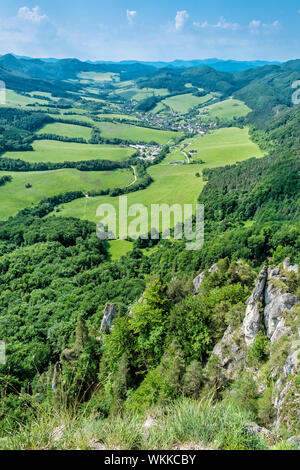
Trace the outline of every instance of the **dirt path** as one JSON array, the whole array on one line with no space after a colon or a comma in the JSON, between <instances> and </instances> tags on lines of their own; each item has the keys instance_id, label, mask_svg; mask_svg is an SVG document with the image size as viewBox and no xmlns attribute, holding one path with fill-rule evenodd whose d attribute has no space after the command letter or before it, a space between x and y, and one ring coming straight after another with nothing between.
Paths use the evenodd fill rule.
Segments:
<instances>
[{"instance_id":1,"label":"dirt path","mask_svg":"<svg viewBox=\"0 0 300 470\"><path fill-rule=\"evenodd\" d=\"M133 166L130 167L133 169L134 179L134 181L130 183L127 187L129 187L133 185L137 181L137 177L135 167Z\"/></svg>"}]
</instances>

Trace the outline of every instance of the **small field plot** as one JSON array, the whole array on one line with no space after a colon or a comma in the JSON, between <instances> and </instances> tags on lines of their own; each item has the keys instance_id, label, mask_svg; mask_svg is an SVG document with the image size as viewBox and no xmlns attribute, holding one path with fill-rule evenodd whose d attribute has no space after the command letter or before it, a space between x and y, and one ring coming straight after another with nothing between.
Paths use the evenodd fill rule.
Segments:
<instances>
[{"instance_id":1,"label":"small field plot","mask_svg":"<svg viewBox=\"0 0 300 470\"><path fill-rule=\"evenodd\" d=\"M178 136L177 132L170 131L166 131L141 127L128 124L117 124L109 122L103 122L99 123L96 123L96 126L100 128L101 134L104 138L117 138L126 140L130 140L138 142L156 142L160 144L166 144L169 140Z\"/></svg>"},{"instance_id":2,"label":"small field plot","mask_svg":"<svg viewBox=\"0 0 300 470\"><path fill-rule=\"evenodd\" d=\"M137 142L156 142L159 144L165 144L171 139L178 136L177 132L167 131L163 131L156 129L151 129L146 127L142 127L136 126L129 124L117 124L110 122L97 122L96 125L100 130L103 137L107 139L118 139L131 140Z\"/></svg>"},{"instance_id":3,"label":"small field plot","mask_svg":"<svg viewBox=\"0 0 300 470\"><path fill-rule=\"evenodd\" d=\"M196 106L200 105L208 101L213 97L210 94L202 97L197 97L192 94L183 94L168 98L162 101L162 103L167 105L175 111L180 113L185 114L191 109Z\"/></svg>"},{"instance_id":4,"label":"small field plot","mask_svg":"<svg viewBox=\"0 0 300 470\"><path fill-rule=\"evenodd\" d=\"M117 83L120 79L119 74L108 72L101 73L93 72L82 72L78 74L78 78L82 80L91 80L97 82L108 82L117 81Z\"/></svg>"},{"instance_id":5,"label":"small field plot","mask_svg":"<svg viewBox=\"0 0 300 470\"><path fill-rule=\"evenodd\" d=\"M4 220L11 216L16 215L18 211L37 203L44 198L70 191L81 191L86 192L117 187L126 187L132 180L132 170L126 169L104 172L83 172L73 169L49 171L41 172L0 172L0 177L6 175L11 175L13 179L12 182L0 187L0 200L4 202L0 204L0 220Z\"/></svg>"},{"instance_id":6,"label":"small field plot","mask_svg":"<svg viewBox=\"0 0 300 470\"><path fill-rule=\"evenodd\" d=\"M263 154L257 145L250 140L249 133L249 129L246 127L242 129L232 127L234 128L224 128L213 131L209 134L184 141L183 143L190 143L190 145L184 149L185 153L194 150L198 153L191 155L194 161L200 160L204 161L206 166L214 167L219 166L224 166L228 164L232 164L249 158L256 157L258 158L263 156Z\"/></svg>"},{"instance_id":7,"label":"small field plot","mask_svg":"<svg viewBox=\"0 0 300 470\"><path fill-rule=\"evenodd\" d=\"M135 121L139 121L139 118L133 115L120 114L116 113L111 113L109 114L99 114L98 117L104 119L106 118L115 119L113 118L122 120L120 119Z\"/></svg>"},{"instance_id":8,"label":"small field plot","mask_svg":"<svg viewBox=\"0 0 300 470\"><path fill-rule=\"evenodd\" d=\"M74 121L87 122L93 124L95 124L94 123L93 119L88 116L77 114L73 114L69 115L65 114L53 114L50 112L47 113L47 114L54 119L62 119L68 121Z\"/></svg>"},{"instance_id":9,"label":"small field plot","mask_svg":"<svg viewBox=\"0 0 300 470\"><path fill-rule=\"evenodd\" d=\"M244 116L251 112L251 109L241 101L233 99L229 99L206 107L201 110L201 114L203 115L203 118L212 121L217 119L233 120L233 118L239 118Z\"/></svg>"},{"instance_id":10,"label":"small field plot","mask_svg":"<svg viewBox=\"0 0 300 470\"><path fill-rule=\"evenodd\" d=\"M161 97L168 95L169 93L167 89L159 89L145 88L141 89L137 87L130 87L126 88L118 89L114 93L122 97L123 99L140 101L150 97L153 96L163 96Z\"/></svg>"},{"instance_id":11,"label":"small field plot","mask_svg":"<svg viewBox=\"0 0 300 470\"><path fill-rule=\"evenodd\" d=\"M1 106L23 106L37 104L47 104L48 102L47 100L37 99L38 98L33 98L19 94L12 90L7 89L5 93L6 99L6 103Z\"/></svg>"},{"instance_id":12,"label":"small field plot","mask_svg":"<svg viewBox=\"0 0 300 470\"><path fill-rule=\"evenodd\" d=\"M91 138L91 128L83 126L76 125L70 124L66 124L57 122L55 123L47 124L41 129L36 134L53 134L64 137L73 138L83 138L87 140Z\"/></svg>"},{"instance_id":13,"label":"small field plot","mask_svg":"<svg viewBox=\"0 0 300 470\"><path fill-rule=\"evenodd\" d=\"M121 161L131 156L135 150L131 148L129 148L107 145L94 145L75 143L63 142L47 140L43 140L39 141L35 141L33 144L34 151L24 152L8 152L4 154L4 158L10 158L19 159L30 162L57 162L74 161L93 160L97 159L104 160Z\"/></svg>"}]
</instances>

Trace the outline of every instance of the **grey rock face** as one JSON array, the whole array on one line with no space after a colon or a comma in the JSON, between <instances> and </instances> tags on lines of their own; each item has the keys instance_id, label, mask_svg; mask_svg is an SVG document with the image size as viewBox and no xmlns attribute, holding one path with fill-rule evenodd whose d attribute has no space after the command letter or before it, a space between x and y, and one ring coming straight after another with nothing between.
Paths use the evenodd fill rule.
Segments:
<instances>
[{"instance_id":1,"label":"grey rock face","mask_svg":"<svg viewBox=\"0 0 300 470\"><path fill-rule=\"evenodd\" d=\"M275 287L274 283L272 283L272 279L277 279L277 274L274 275L274 270L269 271L267 288L265 289L264 302L265 307L264 310L264 321L267 332L268 338L271 339L277 328L281 320L281 316L283 312L291 310L298 301L297 297L289 293L282 293L282 289ZM276 336L280 335L280 331L277 331Z\"/></svg>"},{"instance_id":2,"label":"grey rock face","mask_svg":"<svg viewBox=\"0 0 300 470\"><path fill-rule=\"evenodd\" d=\"M194 290L194 294L197 295L199 293L199 289L205 277L205 273L203 272L199 274L193 281Z\"/></svg>"},{"instance_id":3,"label":"grey rock face","mask_svg":"<svg viewBox=\"0 0 300 470\"><path fill-rule=\"evenodd\" d=\"M218 271L219 269L217 264L214 264L208 271L210 274Z\"/></svg>"},{"instance_id":4,"label":"grey rock face","mask_svg":"<svg viewBox=\"0 0 300 470\"><path fill-rule=\"evenodd\" d=\"M266 328L268 337L272 342L277 340L288 331L282 318L282 314L287 311L290 311L299 300L295 295L283 292L281 287L276 287L276 281L284 280L280 272L280 268L270 269L268 271L266 267L259 274L254 290L251 296L248 300L244 322L244 332L247 345L252 344L256 336L260 330L263 322ZM287 267L294 268L291 270L298 270L298 265L290 267L285 261ZM273 340L273 335L275 335Z\"/></svg>"},{"instance_id":5,"label":"grey rock face","mask_svg":"<svg viewBox=\"0 0 300 470\"><path fill-rule=\"evenodd\" d=\"M200 287L205 277L205 272L203 271L193 280L194 290L194 295L196 295L199 293ZM208 270L208 273L211 274L218 271L218 269L219 269L217 264L213 264Z\"/></svg>"},{"instance_id":6,"label":"grey rock face","mask_svg":"<svg viewBox=\"0 0 300 470\"><path fill-rule=\"evenodd\" d=\"M116 317L117 313L117 305L112 303L107 303L103 313L103 317L100 329L100 333L110 333L113 319Z\"/></svg>"},{"instance_id":7,"label":"grey rock face","mask_svg":"<svg viewBox=\"0 0 300 470\"><path fill-rule=\"evenodd\" d=\"M286 326L285 322L285 318L281 318L278 324L277 325L275 330L271 338L271 342L272 344L280 339L282 336L287 334L291 332L291 328Z\"/></svg>"},{"instance_id":8,"label":"grey rock face","mask_svg":"<svg viewBox=\"0 0 300 470\"><path fill-rule=\"evenodd\" d=\"M246 343L248 345L252 344L261 327L263 316L263 307L265 287L267 282L268 272L266 267L264 267L258 276L254 290L247 302L247 306L246 311L244 322L244 331Z\"/></svg>"},{"instance_id":9,"label":"grey rock face","mask_svg":"<svg viewBox=\"0 0 300 470\"><path fill-rule=\"evenodd\" d=\"M223 337L219 343L214 347L212 354L218 357L218 362L222 369L222 373L225 379L233 380L237 377L241 368L245 362L246 358L246 349L243 342L244 336L242 327L234 332L230 325L225 332Z\"/></svg>"},{"instance_id":10,"label":"grey rock face","mask_svg":"<svg viewBox=\"0 0 300 470\"><path fill-rule=\"evenodd\" d=\"M297 265L291 265L291 263L290 258L286 258L283 263L283 267L285 271L298 273L299 271L299 266Z\"/></svg>"}]
</instances>

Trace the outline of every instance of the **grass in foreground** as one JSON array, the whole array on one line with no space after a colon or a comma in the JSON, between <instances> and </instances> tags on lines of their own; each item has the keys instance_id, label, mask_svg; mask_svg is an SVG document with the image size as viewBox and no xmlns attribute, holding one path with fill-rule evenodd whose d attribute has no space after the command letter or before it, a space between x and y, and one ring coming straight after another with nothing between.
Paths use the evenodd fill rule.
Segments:
<instances>
[{"instance_id":1,"label":"grass in foreground","mask_svg":"<svg viewBox=\"0 0 300 470\"><path fill-rule=\"evenodd\" d=\"M90 449L96 442L100 449L118 449L131 450L140 449L149 450L160 449L201 448L231 450L263 450L268 448L268 444L258 435L250 435L247 431L247 424L252 419L249 414L232 405L221 403L214 404L211 400L194 401L187 399L183 399L170 406L156 408L148 411L145 415L140 414L119 416L103 419L87 412L87 408L81 408L78 413L65 411L58 407L38 408L35 416L26 426L20 426L16 432L10 432L8 428L0 442L0 448L12 450L33 449L74 449L83 450Z\"/></svg>"}]
</instances>

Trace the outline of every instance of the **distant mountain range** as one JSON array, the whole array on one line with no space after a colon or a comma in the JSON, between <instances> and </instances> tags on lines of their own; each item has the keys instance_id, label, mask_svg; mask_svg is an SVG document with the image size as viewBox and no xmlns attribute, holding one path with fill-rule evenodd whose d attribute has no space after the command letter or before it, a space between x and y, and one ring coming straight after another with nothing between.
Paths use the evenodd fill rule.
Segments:
<instances>
[{"instance_id":1,"label":"distant mountain range","mask_svg":"<svg viewBox=\"0 0 300 470\"><path fill-rule=\"evenodd\" d=\"M235 73L268 65L280 65L280 62L272 61L246 61L226 60L214 58L209 59L193 60L175 60L170 62L160 61L143 61L127 60L118 62L108 61L85 61L88 63L98 65L129 65L140 64L153 67L157 69L170 67L175 68L188 68L205 66L209 66L216 70L231 73ZM51 58L43 58L39 60L49 63L54 63L59 61L61 59ZM33 60L29 57L23 56L15 56L16 58L28 60Z\"/></svg>"},{"instance_id":2,"label":"distant mountain range","mask_svg":"<svg viewBox=\"0 0 300 470\"><path fill-rule=\"evenodd\" d=\"M175 68L190 68L195 67L208 66L216 70L231 73L235 73L268 65L280 65L280 62L258 61L245 61L225 60L213 58L212 59L196 60L175 60L171 62L155 62L123 61L118 63L123 64L131 64L138 63L150 66L157 68L166 68L170 67ZM106 63L103 61L97 61L92 63L97 63L95 64Z\"/></svg>"}]
</instances>

